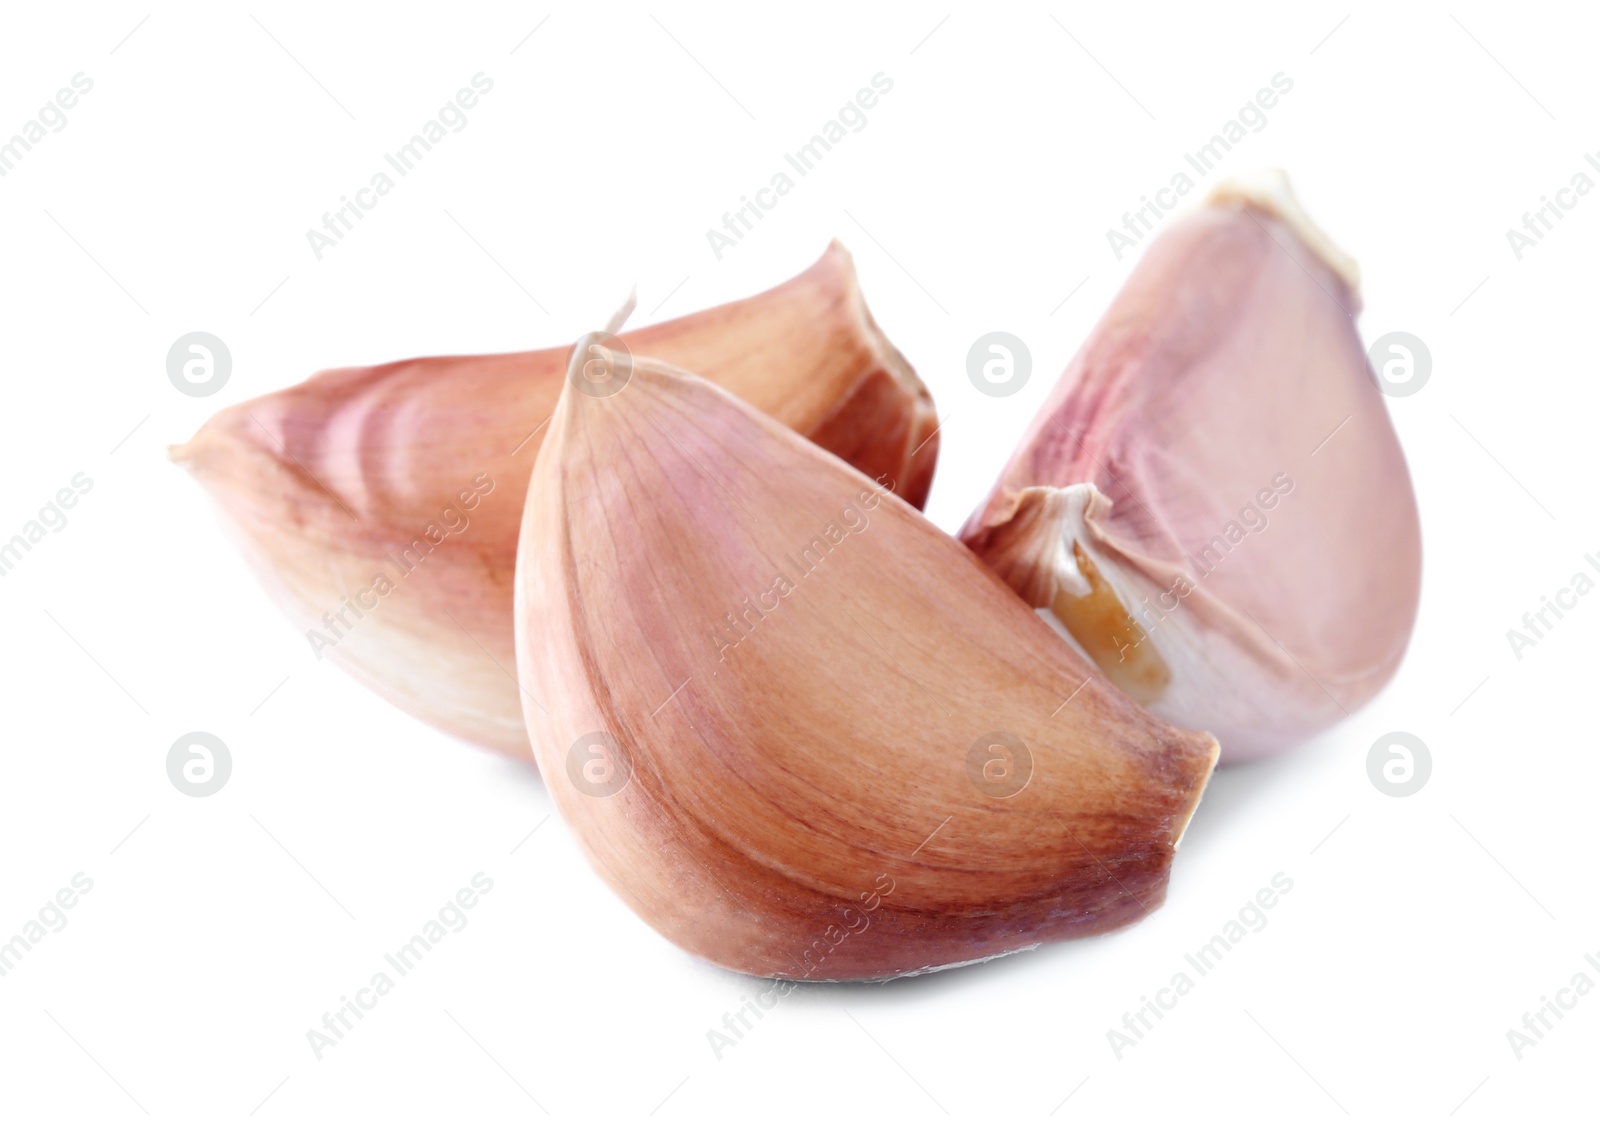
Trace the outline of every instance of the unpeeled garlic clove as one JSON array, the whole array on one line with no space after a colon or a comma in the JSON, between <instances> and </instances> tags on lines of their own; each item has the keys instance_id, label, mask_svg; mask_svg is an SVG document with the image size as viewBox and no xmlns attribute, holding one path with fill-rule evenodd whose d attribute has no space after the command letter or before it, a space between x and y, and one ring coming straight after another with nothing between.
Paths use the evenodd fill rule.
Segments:
<instances>
[{"instance_id":1,"label":"unpeeled garlic clove","mask_svg":"<svg viewBox=\"0 0 1600 1131\"><path fill-rule=\"evenodd\" d=\"M515 756L530 757L513 674L512 581L527 480L561 390L571 349L563 347L514 354L428 358L323 372L298 386L223 410L171 454L206 485L258 575L320 655L331 658L401 709L462 739ZM939 446L932 400L910 366L879 330L864 304L848 252L836 242L803 274L763 294L623 335L628 347L689 365L876 478L881 474L918 507L927 497Z\"/></svg>"},{"instance_id":2,"label":"unpeeled garlic clove","mask_svg":"<svg viewBox=\"0 0 1600 1131\"><path fill-rule=\"evenodd\" d=\"M1162 902L1174 849L1215 763L1215 740L1168 726L1116 691L957 542L869 479L700 378L635 355L627 387L605 399L566 389L532 477L517 566L518 671L531 738L547 788L600 875L659 933L690 952L748 974L806 980L879 979L958 964L1129 924Z\"/></svg>"},{"instance_id":3,"label":"unpeeled garlic clove","mask_svg":"<svg viewBox=\"0 0 1600 1131\"><path fill-rule=\"evenodd\" d=\"M1224 762L1264 756L1334 723L1375 694L1397 668L1419 606L1420 524L1406 463L1355 327L1359 304L1357 267L1308 220L1281 173L1219 186L1206 205L1156 238L1045 404L986 502L967 523L961 537L1032 605L1060 624L1111 680L1178 726L1208 729L1220 739Z\"/></svg>"}]
</instances>

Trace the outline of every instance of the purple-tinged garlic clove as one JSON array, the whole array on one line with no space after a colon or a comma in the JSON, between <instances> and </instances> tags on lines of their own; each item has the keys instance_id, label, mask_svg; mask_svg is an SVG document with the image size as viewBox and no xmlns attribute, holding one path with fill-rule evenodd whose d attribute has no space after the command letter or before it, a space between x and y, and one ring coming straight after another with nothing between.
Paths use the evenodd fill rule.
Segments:
<instances>
[{"instance_id":1,"label":"purple-tinged garlic clove","mask_svg":"<svg viewBox=\"0 0 1600 1131\"><path fill-rule=\"evenodd\" d=\"M1220 739L1224 762L1270 755L1340 720L1374 695L1397 669L1412 630L1420 595L1421 542L1417 509L1407 465L1354 323L1360 307L1357 268L1305 215L1280 172L1225 185L1153 241L1035 419L993 491L962 531L963 540L1133 698L1179 726L1207 729Z\"/></svg>"},{"instance_id":2,"label":"purple-tinged garlic clove","mask_svg":"<svg viewBox=\"0 0 1600 1131\"><path fill-rule=\"evenodd\" d=\"M601 399L568 385L531 479L518 562L516 617L520 680L531 741L552 799L602 878L657 931L686 950L744 973L801 980L879 979L955 965L1126 925L1162 902L1174 851L1215 763L1215 740L1165 724L1110 686L966 549L880 485L702 379L634 355L627 386Z\"/></svg>"},{"instance_id":3,"label":"purple-tinged garlic clove","mask_svg":"<svg viewBox=\"0 0 1600 1131\"><path fill-rule=\"evenodd\" d=\"M462 739L515 757L531 758L514 679L513 577L527 481L565 381L570 346L511 354L425 358L319 373L304 383L221 411L172 453L212 494L231 533L258 576L320 656L331 659L399 708ZM809 270L762 294L622 335L630 348L694 368L868 474L887 478L901 495L921 507L930 487L939 444L933 402L914 371L876 325L862 297L850 255L835 242Z\"/></svg>"}]
</instances>

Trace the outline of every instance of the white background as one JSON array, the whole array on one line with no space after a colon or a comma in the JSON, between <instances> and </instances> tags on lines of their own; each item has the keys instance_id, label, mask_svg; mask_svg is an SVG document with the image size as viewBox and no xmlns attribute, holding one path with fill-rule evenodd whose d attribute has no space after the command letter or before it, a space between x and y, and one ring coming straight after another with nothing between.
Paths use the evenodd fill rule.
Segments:
<instances>
[{"instance_id":1,"label":"white background","mask_svg":"<svg viewBox=\"0 0 1600 1131\"><path fill-rule=\"evenodd\" d=\"M1600 951L1593 871L1597 596L1516 660L1505 634L1596 553L1593 324L1600 196L1588 197L1519 262L1504 236L1600 148L1591 22L1578 5L1023 5L1011 11L902 5L415 8L260 5L9 5L0 30L0 135L9 136L78 71L95 87L0 184L5 411L0 412L0 534L9 539L78 471L95 487L1 584L5 765L0 797L0 935L10 936L79 871L94 888L0 983L0 1120L8 1126L524 1126L601 1117L699 1126L972 1123L1320 1125L1346 1119L1526 1125L1591 1109L1600 994L1590 995L1518 1061L1505 1036ZM512 350L572 341L639 283L642 321L676 315L772 286L810 263L835 234L855 253L869 303L948 413L930 516L952 531L986 492L1013 441L1134 262L1114 259L1104 234L1280 71L1295 85L1220 171L1285 166L1312 215L1364 268L1364 338L1403 328L1428 342L1435 372L1420 394L1389 403L1417 485L1426 544L1422 612L1406 662L1386 692L1335 730L1271 762L1218 774L1176 860L1167 906L1126 932L892 985L802 988L718 1061L705 1036L759 984L689 959L636 919L589 871L534 772L430 732L314 657L222 537L206 496L164 454L220 406L294 383L317 368L434 353ZM495 882L473 917L319 1062L305 1036L478 871ZM413 174L318 262L304 235L480 70L495 88ZM704 235L880 70L894 90L743 242L717 261ZM1268 920L1119 1061L1105 1037L1278 871L1295 884ZM219 334L235 359L228 386L207 400L184 397L166 379L166 349L191 329ZM997 328L1031 344L1035 377L1010 399L982 396L964 372L968 345ZM167 747L194 729L223 737L236 764L221 793L196 801L167 782ZM1395 729L1426 741L1435 769L1420 793L1397 801L1368 782L1368 746Z\"/></svg>"}]
</instances>

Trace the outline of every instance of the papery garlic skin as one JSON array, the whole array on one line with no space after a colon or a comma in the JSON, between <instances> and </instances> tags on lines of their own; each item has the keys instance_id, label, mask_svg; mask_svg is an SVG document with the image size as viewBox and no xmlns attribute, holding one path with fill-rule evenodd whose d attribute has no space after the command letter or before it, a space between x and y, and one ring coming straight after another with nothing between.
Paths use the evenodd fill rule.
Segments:
<instances>
[{"instance_id":1,"label":"papery garlic skin","mask_svg":"<svg viewBox=\"0 0 1600 1131\"><path fill-rule=\"evenodd\" d=\"M566 391L530 484L517 579L518 668L531 739L547 789L601 877L657 931L688 951L743 973L800 980L877 979L922 972L1125 925L1161 904L1174 849L1215 763L1215 740L1165 725L1116 691L957 542L860 473L697 377L636 356L628 387L604 399Z\"/></svg>"},{"instance_id":2,"label":"papery garlic skin","mask_svg":"<svg viewBox=\"0 0 1600 1131\"><path fill-rule=\"evenodd\" d=\"M1360 307L1356 267L1308 219L1279 173L1219 186L1203 208L1174 223L1153 242L1040 411L986 502L968 521L960 537L1044 616L1062 626L1119 686L1167 720L1217 735L1224 763L1270 755L1340 720L1379 691L1400 663L1418 611L1421 564L1420 522L1407 465L1354 323Z\"/></svg>"},{"instance_id":3,"label":"papery garlic skin","mask_svg":"<svg viewBox=\"0 0 1600 1131\"><path fill-rule=\"evenodd\" d=\"M222 411L171 454L207 486L254 571L321 656L332 659L399 708L466 741L517 757L531 758L516 689L512 616L515 555L528 478L564 383L570 346L514 354L427 358L320 373L302 384ZM918 507L926 498L938 454L937 421L929 394L907 362L879 330L864 304L848 251L834 242L811 269L763 294L622 335L629 348L689 365L876 478L881 474Z\"/></svg>"}]
</instances>

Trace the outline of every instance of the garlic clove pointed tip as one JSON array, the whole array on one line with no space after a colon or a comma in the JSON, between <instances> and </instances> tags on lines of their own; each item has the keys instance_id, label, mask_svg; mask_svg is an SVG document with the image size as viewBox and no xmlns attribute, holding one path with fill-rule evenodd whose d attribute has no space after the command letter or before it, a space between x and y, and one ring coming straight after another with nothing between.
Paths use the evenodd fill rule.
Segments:
<instances>
[{"instance_id":1,"label":"garlic clove pointed tip","mask_svg":"<svg viewBox=\"0 0 1600 1131\"><path fill-rule=\"evenodd\" d=\"M1360 270L1356 260L1340 248L1312 219L1294 192L1286 172L1278 168L1269 168L1225 180L1216 185L1206 197L1205 205L1241 203L1276 217L1291 228L1303 243L1329 266L1348 287L1355 298L1360 297Z\"/></svg>"},{"instance_id":2,"label":"garlic clove pointed tip","mask_svg":"<svg viewBox=\"0 0 1600 1131\"><path fill-rule=\"evenodd\" d=\"M1179 813L1175 819L1175 833L1172 846L1174 854L1178 851L1191 823L1203 800L1205 792L1214 778L1221 752L1220 741L1208 731L1200 731L1199 735L1210 743L1210 759L1208 767L1193 794L1187 811Z\"/></svg>"},{"instance_id":3,"label":"garlic clove pointed tip","mask_svg":"<svg viewBox=\"0 0 1600 1131\"><path fill-rule=\"evenodd\" d=\"M830 260L836 261L848 268L853 262L853 256L846 246L836 237L830 239L823 256L818 262L824 262Z\"/></svg>"}]
</instances>

